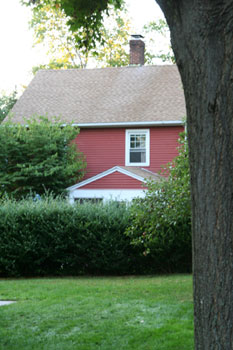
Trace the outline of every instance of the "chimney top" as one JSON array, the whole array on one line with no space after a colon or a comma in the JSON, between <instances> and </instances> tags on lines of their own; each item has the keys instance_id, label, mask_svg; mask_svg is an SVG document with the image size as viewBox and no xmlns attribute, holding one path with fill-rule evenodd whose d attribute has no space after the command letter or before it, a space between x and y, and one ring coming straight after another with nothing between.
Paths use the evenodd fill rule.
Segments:
<instances>
[{"instance_id":1,"label":"chimney top","mask_svg":"<svg viewBox=\"0 0 233 350\"><path fill-rule=\"evenodd\" d=\"M131 40L138 40L139 38L139 40L144 38L142 35L138 34L132 34L131 36Z\"/></svg>"},{"instance_id":2,"label":"chimney top","mask_svg":"<svg viewBox=\"0 0 233 350\"><path fill-rule=\"evenodd\" d=\"M143 40L140 39L144 38L143 36L138 34L133 34L135 35L131 35L130 46L130 65L144 65L144 58L145 44Z\"/></svg>"}]
</instances>

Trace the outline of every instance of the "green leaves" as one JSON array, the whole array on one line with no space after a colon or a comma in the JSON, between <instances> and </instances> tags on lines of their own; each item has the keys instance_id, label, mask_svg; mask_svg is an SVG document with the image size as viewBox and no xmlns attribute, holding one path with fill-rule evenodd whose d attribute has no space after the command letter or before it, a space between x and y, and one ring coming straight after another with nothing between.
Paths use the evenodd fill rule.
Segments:
<instances>
[{"instance_id":1,"label":"green leaves","mask_svg":"<svg viewBox=\"0 0 233 350\"><path fill-rule=\"evenodd\" d=\"M13 92L8 95L5 94L5 93L0 96L0 123L8 114L13 107L17 100L17 93L16 88Z\"/></svg>"},{"instance_id":2,"label":"green leaves","mask_svg":"<svg viewBox=\"0 0 233 350\"><path fill-rule=\"evenodd\" d=\"M65 12L66 22L72 33L76 34L76 41L80 48L84 48L88 51L96 47L96 43L102 42L102 33L104 17L109 11L109 7L112 6L115 10L120 9L124 1L122 0L47 0L27 1L21 0L22 4L29 6L29 5L33 5L33 10L39 12L44 10L46 6L55 11L61 10L64 14Z\"/></svg>"},{"instance_id":3,"label":"green leaves","mask_svg":"<svg viewBox=\"0 0 233 350\"><path fill-rule=\"evenodd\" d=\"M130 23L129 19L127 17L127 13L117 11L113 12L112 10L111 15L111 19L105 21L106 26L102 30L102 37L104 41L103 45L97 48L99 53L96 55L96 59L97 63L99 63L101 67L118 67L125 66L129 65L129 56L128 52L129 40L129 33L131 32Z\"/></svg>"},{"instance_id":4,"label":"green leaves","mask_svg":"<svg viewBox=\"0 0 233 350\"><path fill-rule=\"evenodd\" d=\"M147 41L145 56L145 59L148 64L155 64L158 59L163 62L173 63L174 65L175 61L174 54L171 47L170 38L170 34L168 26L165 20L159 19L160 20L150 22L143 27L143 34ZM161 49L158 51L159 47Z\"/></svg>"},{"instance_id":5,"label":"green leaves","mask_svg":"<svg viewBox=\"0 0 233 350\"><path fill-rule=\"evenodd\" d=\"M41 201L35 201L31 198L19 201L9 200L2 201L0 208L0 276L51 275L108 274L117 274L132 273L136 271L137 262L141 258L135 255L135 250L130 244L130 240L123 234L128 223L129 211L125 205L120 206L115 201L104 205L80 204L70 205L67 201L60 198L55 199L50 196L42 196Z\"/></svg>"},{"instance_id":6,"label":"green leaves","mask_svg":"<svg viewBox=\"0 0 233 350\"><path fill-rule=\"evenodd\" d=\"M29 198L18 201L6 199L0 201L0 276L30 276L99 274L153 274L161 272L187 272L190 268L188 244L184 245L184 240L180 234L167 232L167 238L163 235L154 242L154 249L151 244L151 255L147 252L143 246L136 246L131 244L131 237L127 237L124 233L132 219L130 207L123 203L112 202L95 204L87 203L71 205L67 201L59 197L55 199L51 196L44 195L37 201L33 198ZM140 239L145 240L151 232L144 230ZM145 229L146 223L142 224L141 229ZM177 240L174 247L174 236Z\"/></svg>"},{"instance_id":7,"label":"green leaves","mask_svg":"<svg viewBox=\"0 0 233 350\"><path fill-rule=\"evenodd\" d=\"M170 265L171 271L178 266L183 266L184 269L191 269L191 207L190 182L188 152L185 134L181 135L179 153L178 157L164 168L162 173L168 177L160 182L148 182L148 191L144 199L136 199L131 208L131 218L132 222L131 226L127 229L126 233L131 239L133 245L144 247L144 255L150 254L157 257L161 264Z\"/></svg>"},{"instance_id":8,"label":"green leaves","mask_svg":"<svg viewBox=\"0 0 233 350\"><path fill-rule=\"evenodd\" d=\"M1 192L17 198L33 193L42 194L49 190L55 195L64 193L66 187L74 183L82 177L84 172L85 164L83 155L79 153L72 141L77 135L79 131L70 125L63 126L57 119L50 121L46 118L40 117L24 121L26 125L12 124L8 122L0 126L0 141L1 145L0 154L0 172Z\"/></svg>"},{"instance_id":9,"label":"green leaves","mask_svg":"<svg viewBox=\"0 0 233 350\"><path fill-rule=\"evenodd\" d=\"M67 22L68 18L61 6L54 6L53 2L49 2L42 0L39 5L32 8L32 18L30 22L30 26L33 30L34 34L34 46L42 45L47 49L48 63L33 67L33 73L40 69L55 69L86 68L91 58L91 64L103 66L123 66L129 64L129 56L127 52L129 39L130 25L125 12L116 10L112 6L108 8L109 18L105 15L104 26L101 26L100 32L101 36L98 40L94 38L95 33L86 27L78 28L75 31Z\"/></svg>"}]
</instances>

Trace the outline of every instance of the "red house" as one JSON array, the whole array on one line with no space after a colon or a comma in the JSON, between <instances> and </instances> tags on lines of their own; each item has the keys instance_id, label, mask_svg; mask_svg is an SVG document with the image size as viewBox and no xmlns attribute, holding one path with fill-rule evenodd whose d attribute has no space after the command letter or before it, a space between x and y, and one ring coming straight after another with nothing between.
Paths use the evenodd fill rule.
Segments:
<instances>
[{"instance_id":1,"label":"red house","mask_svg":"<svg viewBox=\"0 0 233 350\"><path fill-rule=\"evenodd\" d=\"M87 163L87 171L83 181L68 188L70 201L82 198L96 200L108 199L129 200L136 196L144 196L145 184L146 179L150 178L156 180L160 178L157 173L161 167L177 155L178 137L183 128L183 119L185 115L185 105L183 91L178 71L175 65L149 66L144 66L144 44L141 38L136 37L130 41L131 57L131 65L127 67L80 70L45 70L39 71L13 109L14 121L23 122L23 117L30 117L34 115L60 116L64 122L72 122L80 127L80 132L75 141L79 149L85 154Z\"/></svg>"}]
</instances>

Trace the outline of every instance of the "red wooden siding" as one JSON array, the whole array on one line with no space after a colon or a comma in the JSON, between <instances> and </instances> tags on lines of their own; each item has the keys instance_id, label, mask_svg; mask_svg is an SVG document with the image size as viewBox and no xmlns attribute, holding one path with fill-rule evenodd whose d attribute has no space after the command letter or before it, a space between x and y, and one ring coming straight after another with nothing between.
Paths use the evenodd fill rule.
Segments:
<instances>
[{"instance_id":1,"label":"red wooden siding","mask_svg":"<svg viewBox=\"0 0 233 350\"><path fill-rule=\"evenodd\" d=\"M142 182L119 172L115 172L113 173L108 175L91 183L79 188L80 189L141 189L146 188L144 187Z\"/></svg>"},{"instance_id":2,"label":"red wooden siding","mask_svg":"<svg viewBox=\"0 0 233 350\"><path fill-rule=\"evenodd\" d=\"M82 151L86 157L87 166L85 179L92 177L115 166L125 166L125 128L104 128L88 129L82 128L75 141L80 151ZM183 127L179 126L169 127L150 127L150 161L150 166L145 168L157 173L161 166L172 160L178 153L177 150L178 144L177 140L180 132L183 131ZM135 130L139 128L131 128ZM144 129L149 129L149 128L141 128Z\"/></svg>"}]
</instances>

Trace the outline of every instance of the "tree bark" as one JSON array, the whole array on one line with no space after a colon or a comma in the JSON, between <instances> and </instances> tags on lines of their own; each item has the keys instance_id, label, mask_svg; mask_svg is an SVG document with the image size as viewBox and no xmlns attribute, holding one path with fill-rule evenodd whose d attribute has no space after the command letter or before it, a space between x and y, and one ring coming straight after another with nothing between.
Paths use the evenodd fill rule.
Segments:
<instances>
[{"instance_id":1,"label":"tree bark","mask_svg":"<svg viewBox=\"0 0 233 350\"><path fill-rule=\"evenodd\" d=\"M186 102L188 136L190 155L192 206L193 259L195 346L196 350L229 350L233 349L233 212L233 88L233 0L156 0L164 13L170 28L172 45L183 84Z\"/></svg>"}]
</instances>

